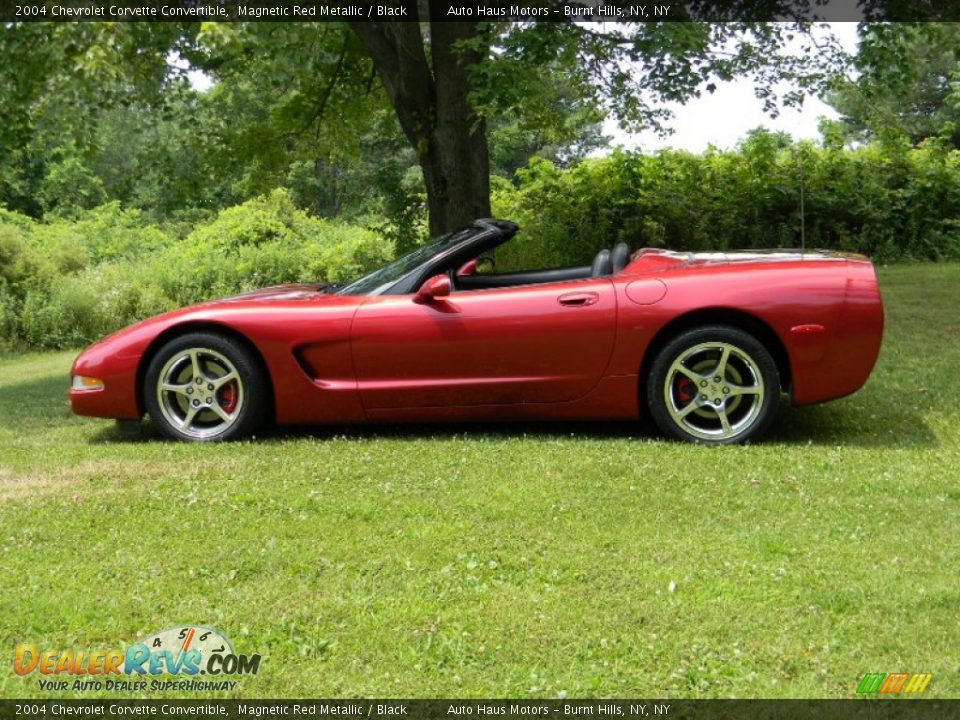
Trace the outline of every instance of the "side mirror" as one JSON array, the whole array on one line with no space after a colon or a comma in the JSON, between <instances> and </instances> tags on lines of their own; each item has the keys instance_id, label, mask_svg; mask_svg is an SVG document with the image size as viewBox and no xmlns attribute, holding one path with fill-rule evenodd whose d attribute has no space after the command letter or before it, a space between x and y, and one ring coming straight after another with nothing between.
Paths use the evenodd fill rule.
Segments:
<instances>
[{"instance_id":1,"label":"side mirror","mask_svg":"<svg viewBox=\"0 0 960 720\"><path fill-rule=\"evenodd\" d=\"M451 283L449 277L444 274L440 274L427 279L413 297L414 302L420 304L428 303L440 298L449 296L451 292Z\"/></svg>"}]
</instances>

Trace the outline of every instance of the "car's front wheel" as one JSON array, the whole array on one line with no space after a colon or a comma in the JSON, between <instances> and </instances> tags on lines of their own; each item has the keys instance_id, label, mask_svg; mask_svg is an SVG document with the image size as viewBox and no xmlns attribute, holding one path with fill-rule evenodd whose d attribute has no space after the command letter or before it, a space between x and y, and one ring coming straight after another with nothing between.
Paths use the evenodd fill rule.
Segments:
<instances>
[{"instance_id":1,"label":"car's front wheel","mask_svg":"<svg viewBox=\"0 0 960 720\"><path fill-rule=\"evenodd\" d=\"M686 331L669 341L656 356L647 379L646 397L648 408L658 427L667 435L684 440L708 444L730 444L757 438L767 429L775 417L779 404L780 383L777 366L769 351L752 335L734 327L715 325Z\"/></svg>"},{"instance_id":2,"label":"car's front wheel","mask_svg":"<svg viewBox=\"0 0 960 720\"><path fill-rule=\"evenodd\" d=\"M243 345L226 336L210 333L189 333L171 340L154 355L145 374L144 391L145 406L155 427L165 436L178 440L205 441L234 439L252 433L260 425L265 414L268 397L259 361Z\"/></svg>"}]
</instances>

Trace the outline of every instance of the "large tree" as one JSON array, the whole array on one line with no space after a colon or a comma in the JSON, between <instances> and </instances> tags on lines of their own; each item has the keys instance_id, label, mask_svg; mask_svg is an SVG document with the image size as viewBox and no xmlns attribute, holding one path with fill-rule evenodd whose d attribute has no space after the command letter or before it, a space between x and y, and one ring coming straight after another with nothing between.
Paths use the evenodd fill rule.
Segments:
<instances>
[{"instance_id":1,"label":"large tree","mask_svg":"<svg viewBox=\"0 0 960 720\"><path fill-rule=\"evenodd\" d=\"M407 139L417 152L427 192L431 234L438 234L466 224L473 218L490 216L489 157L485 117L477 112L471 98L474 79L472 71L485 59L483 44L476 42L485 31L475 23L431 23L428 45L417 23L395 22L391 23L354 23L353 28L369 51Z\"/></svg>"},{"instance_id":2,"label":"large tree","mask_svg":"<svg viewBox=\"0 0 960 720\"><path fill-rule=\"evenodd\" d=\"M784 56L784 47L808 31L806 24L724 23L644 23L612 26L589 23L496 23L448 22L425 18L426 22L352 22L352 28L367 49L409 144L416 150L427 191L432 234L447 231L490 213L489 192L490 165L487 132L489 118L505 113L519 113L549 126L559 120L544 101L543 89L553 73L561 73L584 104L606 108L627 127L660 126L668 115L660 105L664 100L683 100L714 88L716 82L746 74L756 79L757 94L774 114L780 102L801 103L804 90L821 87L828 75L842 66L843 54L831 43L816 46L810 38L798 53ZM778 98L777 82L790 81L790 89Z\"/></svg>"},{"instance_id":3,"label":"large tree","mask_svg":"<svg viewBox=\"0 0 960 720\"><path fill-rule=\"evenodd\" d=\"M560 147L583 143L584 127L609 114L630 129L664 125L664 100L682 101L737 75L749 75L772 113L783 102L800 102L804 89L823 83L825 70L838 67L842 58L831 45L815 48L800 24L668 22L627 25L584 23L441 22L421 14L422 22L312 23L98 24L7 26L0 38L0 73L10 81L0 85L0 144L17 152L13 165L0 161L0 189L5 197L29 198L51 169L32 160L48 153L51 140L69 135L80 163L67 156L57 178L84 177L83 168L104 167L103 154L90 144L105 119L133 138L140 117L154 124L168 115L189 133L176 144L197 156L196 167L218 176L204 201L232 202L286 183L316 193L311 205L319 211L337 211L345 194L362 192L363 182L344 180L344 171L365 155L400 157L397 145L372 140L399 136L422 171L432 232L438 234L490 213L489 185L491 129L515 128ZM129 188L130 197L179 197L162 189L162 182L181 164L179 151L156 172L157 188ZM178 80L191 66L205 70L214 84L198 99ZM122 177L106 178L107 190L126 186ZM401 161L385 180L393 184L402 173ZM37 167L35 182L16 186ZM191 195L194 175L179 183ZM4 166L15 170L5 181ZM808 37L800 47L790 40Z\"/></svg>"},{"instance_id":4,"label":"large tree","mask_svg":"<svg viewBox=\"0 0 960 720\"><path fill-rule=\"evenodd\" d=\"M254 194L284 181L287 167L297 164L291 181L306 194L316 192L308 206L323 213L338 209L341 197L355 205L365 186L393 208L403 194L397 183L407 162L420 167L434 229L438 232L489 212L489 173L508 175L535 153L556 159L574 158L592 149L602 138L599 127L603 115L594 98L583 91L582 82L562 59L554 59L535 80L502 82L494 91L482 95L476 75L488 68L502 73L502 63L488 63L487 50L462 61L472 42L489 48L489 42L473 24L441 23L434 29L407 22L389 26L413 43L410 50L397 46L392 36L368 50L365 27L331 23L294 25L238 23L204 25L189 60L206 70L216 82L206 100L231 122L222 124L219 147L221 171L239 178L235 186ZM403 59L404 78L391 74L393 52L418 54L417 60ZM449 185L458 198L471 198L449 217L445 198ZM388 80L378 80L377 68L385 66ZM528 66L531 60L513 58L510 62ZM458 34L458 38L434 37L445 32ZM488 162L488 146L495 152Z\"/></svg>"}]
</instances>

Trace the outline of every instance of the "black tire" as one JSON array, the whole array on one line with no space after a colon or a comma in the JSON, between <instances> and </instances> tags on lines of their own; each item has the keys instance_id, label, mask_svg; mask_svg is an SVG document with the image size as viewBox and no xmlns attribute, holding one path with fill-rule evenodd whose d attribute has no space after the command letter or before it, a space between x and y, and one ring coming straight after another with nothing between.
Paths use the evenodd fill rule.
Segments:
<instances>
[{"instance_id":1,"label":"black tire","mask_svg":"<svg viewBox=\"0 0 960 720\"><path fill-rule=\"evenodd\" d=\"M145 407L154 425L161 434L172 439L188 441L217 441L237 439L251 434L257 430L268 416L270 394L264 370L259 359L241 343L223 335L206 332L193 332L175 338L164 345L152 358L146 371L143 390Z\"/></svg>"},{"instance_id":2,"label":"black tire","mask_svg":"<svg viewBox=\"0 0 960 720\"><path fill-rule=\"evenodd\" d=\"M778 411L780 395L780 379L776 363L767 348L751 334L732 326L710 325L686 331L669 340L655 357L646 380L646 403L651 416L658 427L665 435L685 441L716 445L738 443L759 438L768 430Z\"/></svg>"}]
</instances>

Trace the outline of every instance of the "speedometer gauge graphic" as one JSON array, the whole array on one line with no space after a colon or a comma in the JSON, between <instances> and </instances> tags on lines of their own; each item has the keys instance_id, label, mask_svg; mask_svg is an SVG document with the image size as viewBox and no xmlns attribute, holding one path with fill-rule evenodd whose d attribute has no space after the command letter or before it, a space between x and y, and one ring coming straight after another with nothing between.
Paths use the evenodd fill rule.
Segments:
<instances>
[{"instance_id":1,"label":"speedometer gauge graphic","mask_svg":"<svg viewBox=\"0 0 960 720\"><path fill-rule=\"evenodd\" d=\"M203 658L209 658L212 654L233 655L234 649L229 639L216 629L202 626L186 625L166 629L140 639L139 643L146 645L151 651L170 651L174 653L198 650Z\"/></svg>"}]
</instances>

